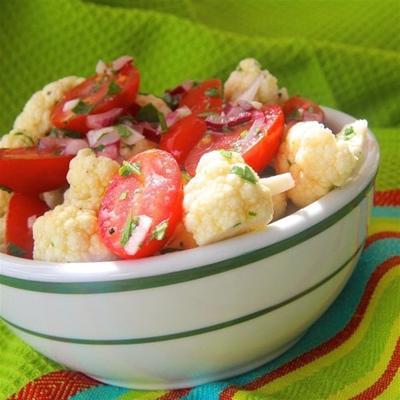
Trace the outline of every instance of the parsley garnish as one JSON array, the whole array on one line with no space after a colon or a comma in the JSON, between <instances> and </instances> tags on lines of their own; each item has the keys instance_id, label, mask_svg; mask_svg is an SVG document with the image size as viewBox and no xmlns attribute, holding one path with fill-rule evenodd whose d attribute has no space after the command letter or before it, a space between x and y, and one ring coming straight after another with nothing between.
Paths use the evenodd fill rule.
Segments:
<instances>
[{"instance_id":1,"label":"parsley garnish","mask_svg":"<svg viewBox=\"0 0 400 400\"><path fill-rule=\"evenodd\" d=\"M160 112L158 112L158 115L161 129L163 133L168 129L168 128L164 114Z\"/></svg>"},{"instance_id":2,"label":"parsley garnish","mask_svg":"<svg viewBox=\"0 0 400 400\"><path fill-rule=\"evenodd\" d=\"M116 125L115 127L117 130L120 137L129 137L132 133L128 127L126 125L120 124L121 125Z\"/></svg>"},{"instance_id":3,"label":"parsley garnish","mask_svg":"<svg viewBox=\"0 0 400 400\"><path fill-rule=\"evenodd\" d=\"M214 87L212 87L205 90L204 94L209 97L217 97L219 96L219 92L218 88Z\"/></svg>"},{"instance_id":4,"label":"parsley garnish","mask_svg":"<svg viewBox=\"0 0 400 400\"><path fill-rule=\"evenodd\" d=\"M95 151L101 152L105 149L105 145L101 144L94 148Z\"/></svg>"},{"instance_id":5,"label":"parsley garnish","mask_svg":"<svg viewBox=\"0 0 400 400\"><path fill-rule=\"evenodd\" d=\"M258 181L257 180L256 176L252 170L246 165L242 166L243 165L234 165L231 170L230 173L238 175L238 176L244 180L254 184Z\"/></svg>"},{"instance_id":6,"label":"parsley garnish","mask_svg":"<svg viewBox=\"0 0 400 400\"><path fill-rule=\"evenodd\" d=\"M177 96L174 96L169 93L170 92L165 92L162 98L172 110L176 109L179 104L179 100Z\"/></svg>"},{"instance_id":7,"label":"parsley garnish","mask_svg":"<svg viewBox=\"0 0 400 400\"><path fill-rule=\"evenodd\" d=\"M26 251L20 247L15 244L10 242L7 246L7 254L12 255L18 257L25 257L26 255Z\"/></svg>"},{"instance_id":8,"label":"parsley garnish","mask_svg":"<svg viewBox=\"0 0 400 400\"><path fill-rule=\"evenodd\" d=\"M156 239L157 240L162 240L165 236L166 230L168 226L168 221L166 220L164 221L163 221L157 225L155 227L152 232L150 240Z\"/></svg>"},{"instance_id":9,"label":"parsley garnish","mask_svg":"<svg viewBox=\"0 0 400 400\"><path fill-rule=\"evenodd\" d=\"M160 112L153 104L149 103L140 109L136 117L138 121L144 121L156 123L159 123L161 128L163 132L167 130L167 126L165 118L163 113Z\"/></svg>"},{"instance_id":10,"label":"parsley garnish","mask_svg":"<svg viewBox=\"0 0 400 400\"><path fill-rule=\"evenodd\" d=\"M72 107L72 111L76 114L88 114L94 107L94 105L88 104L84 102L81 100L80 99L78 103L73 109Z\"/></svg>"},{"instance_id":11,"label":"parsley garnish","mask_svg":"<svg viewBox=\"0 0 400 400\"><path fill-rule=\"evenodd\" d=\"M356 133L353 127L351 126L349 127L347 127L344 132L344 139L345 141L349 140L354 137Z\"/></svg>"},{"instance_id":12,"label":"parsley garnish","mask_svg":"<svg viewBox=\"0 0 400 400\"><path fill-rule=\"evenodd\" d=\"M73 138L82 138L82 135L78 132L73 131L69 130L61 129L61 132L64 137Z\"/></svg>"},{"instance_id":13,"label":"parsley garnish","mask_svg":"<svg viewBox=\"0 0 400 400\"><path fill-rule=\"evenodd\" d=\"M119 197L119 200L122 201L126 199L128 195L128 191L125 191L121 193Z\"/></svg>"},{"instance_id":14,"label":"parsley garnish","mask_svg":"<svg viewBox=\"0 0 400 400\"><path fill-rule=\"evenodd\" d=\"M257 215L257 213L253 211L249 211L248 214L249 216L253 217Z\"/></svg>"},{"instance_id":15,"label":"parsley garnish","mask_svg":"<svg viewBox=\"0 0 400 400\"><path fill-rule=\"evenodd\" d=\"M231 151L221 150L220 151L221 156L223 156L225 158L230 160L231 158L232 160L232 153Z\"/></svg>"},{"instance_id":16,"label":"parsley garnish","mask_svg":"<svg viewBox=\"0 0 400 400\"><path fill-rule=\"evenodd\" d=\"M138 162L136 162L132 163L124 160L122 165L119 169L119 175L124 177L128 176L132 174L139 175L141 175L141 164Z\"/></svg>"},{"instance_id":17,"label":"parsley garnish","mask_svg":"<svg viewBox=\"0 0 400 400\"><path fill-rule=\"evenodd\" d=\"M131 215L127 220L124 227L120 240L120 245L125 246L128 242L135 228L138 226L139 222L139 218L137 217L133 217L132 219Z\"/></svg>"},{"instance_id":18,"label":"parsley garnish","mask_svg":"<svg viewBox=\"0 0 400 400\"><path fill-rule=\"evenodd\" d=\"M300 109L296 109L287 115L286 120L301 120L302 116L302 115L299 110Z\"/></svg>"},{"instance_id":19,"label":"parsley garnish","mask_svg":"<svg viewBox=\"0 0 400 400\"><path fill-rule=\"evenodd\" d=\"M121 89L119 85L113 80L112 80L109 85L108 90L106 95L108 96L112 96L117 94L121 92Z\"/></svg>"}]
</instances>

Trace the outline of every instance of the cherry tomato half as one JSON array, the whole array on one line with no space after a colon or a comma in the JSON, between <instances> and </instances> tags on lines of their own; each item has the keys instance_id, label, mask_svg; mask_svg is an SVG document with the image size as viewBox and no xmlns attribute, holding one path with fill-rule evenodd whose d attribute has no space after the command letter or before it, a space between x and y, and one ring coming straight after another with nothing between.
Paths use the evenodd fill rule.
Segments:
<instances>
[{"instance_id":1,"label":"cherry tomato half","mask_svg":"<svg viewBox=\"0 0 400 400\"><path fill-rule=\"evenodd\" d=\"M47 191L54 190L63 186L67 183L66 178L69 166L69 163L73 156L56 155L54 152L46 150L40 150L36 147L28 148L6 149L0 149L0 185L9 188L13 191L28 194L35 194Z\"/></svg>"},{"instance_id":2,"label":"cherry tomato half","mask_svg":"<svg viewBox=\"0 0 400 400\"><path fill-rule=\"evenodd\" d=\"M204 113L220 113L222 109L222 84L221 80L217 79L211 79L203 82L198 85L193 87L186 93L182 97L179 105L180 107L185 106L189 107L193 113L197 114Z\"/></svg>"},{"instance_id":3,"label":"cherry tomato half","mask_svg":"<svg viewBox=\"0 0 400 400\"><path fill-rule=\"evenodd\" d=\"M26 258L32 258L33 246L33 241L32 226L35 219L43 214L49 209L47 205L35 195L27 195L18 193L14 193L10 199L8 211L6 215L5 241L7 254L13 255Z\"/></svg>"},{"instance_id":4,"label":"cherry tomato half","mask_svg":"<svg viewBox=\"0 0 400 400\"><path fill-rule=\"evenodd\" d=\"M167 151L173 155L180 166L182 167L187 156L191 150L203 136L207 128L205 121L192 114L180 120L170 127L166 133L162 135L160 143L160 149Z\"/></svg>"},{"instance_id":5,"label":"cherry tomato half","mask_svg":"<svg viewBox=\"0 0 400 400\"><path fill-rule=\"evenodd\" d=\"M304 98L299 96L295 96L288 99L283 105L283 110L285 117L285 123L294 123L304 121L313 121L324 122L324 113L322 109L316 104L310 100Z\"/></svg>"},{"instance_id":6,"label":"cherry tomato half","mask_svg":"<svg viewBox=\"0 0 400 400\"><path fill-rule=\"evenodd\" d=\"M246 163L252 167L255 171L260 172L270 163L276 154L282 139L283 132L284 118L282 110L278 105L266 105L261 109L264 120L262 124L256 132L250 133L251 129L256 120L259 120L259 113L249 121L233 127L231 131L224 134L217 134L207 133L197 144L192 150L185 161L185 169L190 175L194 176L197 165L202 155L211 151L221 149L240 152Z\"/></svg>"},{"instance_id":7,"label":"cherry tomato half","mask_svg":"<svg viewBox=\"0 0 400 400\"><path fill-rule=\"evenodd\" d=\"M107 189L99 213L99 226L102 239L106 246L114 253L123 258L138 258L152 255L161 249L174 232L182 217L183 188L179 166L171 154L161 150L149 150L138 154L123 164L118 174L113 179Z\"/></svg>"},{"instance_id":8,"label":"cherry tomato half","mask_svg":"<svg viewBox=\"0 0 400 400\"><path fill-rule=\"evenodd\" d=\"M56 105L51 114L51 122L55 127L62 128L84 133L90 129L87 125L87 119L88 115L103 113L114 108L120 108L126 110L134 103L139 86L140 80L140 75L138 70L129 61L116 73L107 72L90 77L80 84L68 91L60 102ZM66 103L73 100L78 100L78 103L73 107L64 111Z\"/></svg>"}]
</instances>

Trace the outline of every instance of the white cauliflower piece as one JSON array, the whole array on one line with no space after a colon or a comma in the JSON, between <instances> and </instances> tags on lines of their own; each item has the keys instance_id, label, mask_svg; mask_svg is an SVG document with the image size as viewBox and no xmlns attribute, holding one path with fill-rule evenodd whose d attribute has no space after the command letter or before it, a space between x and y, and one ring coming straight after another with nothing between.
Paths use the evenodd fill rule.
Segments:
<instances>
[{"instance_id":1,"label":"white cauliflower piece","mask_svg":"<svg viewBox=\"0 0 400 400\"><path fill-rule=\"evenodd\" d=\"M142 107L148 104L151 104L166 116L167 114L171 112L171 110L165 102L160 98L150 94L138 94L136 98L136 103L141 107Z\"/></svg>"},{"instance_id":2,"label":"white cauliflower piece","mask_svg":"<svg viewBox=\"0 0 400 400\"><path fill-rule=\"evenodd\" d=\"M196 170L196 176L184 187L184 208L185 212L184 223L187 230L192 233L197 244L202 245L217 241L256 229L262 224L266 224L272 219L273 209L271 194L267 186L261 184L257 175L250 167L245 164L243 158L237 153L233 152L213 151L202 156Z\"/></svg>"},{"instance_id":3,"label":"white cauliflower piece","mask_svg":"<svg viewBox=\"0 0 400 400\"><path fill-rule=\"evenodd\" d=\"M30 132L33 138L37 140L44 136L51 128L50 115L52 110L58 101L60 101L65 93L70 89L81 83L85 79L75 76L69 76L48 84L41 90L33 94L24 107L24 109L16 119L13 128L14 130Z\"/></svg>"},{"instance_id":4,"label":"white cauliflower piece","mask_svg":"<svg viewBox=\"0 0 400 400\"><path fill-rule=\"evenodd\" d=\"M86 148L79 151L77 155L72 159L67 176L67 180L71 187L64 193L65 203L74 205L80 208L98 210L103 196L106 189L113 176L117 173L119 166L117 162L107 157L97 157L91 149Z\"/></svg>"},{"instance_id":5,"label":"white cauliflower piece","mask_svg":"<svg viewBox=\"0 0 400 400\"><path fill-rule=\"evenodd\" d=\"M68 204L63 204L37 218L33 226L34 245L33 258L38 260L42 260L58 262L99 261L112 260L116 258L106 247L102 242L98 231L97 212L90 209L81 209L74 205Z\"/></svg>"},{"instance_id":6,"label":"white cauliflower piece","mask_svg":"<svg viewBox=\"0 0 400 400\"><path fill-rule=\"evenodd\" d=\"M252 86L253 83L259 85L253 100L255 100L264 104L273 103L280 103L286 100L288 96L286 88L279 89L277 78L272 75L268 70L262 70L259 62L252 58L248 58L240 61L240 62L236 70L231 73L224 85L225 100L230 101L235 101Z\"/></svg>"},{"instance_id":7,"label":"white cauliflower piece","mask_svg":"<svg viewBox=\"0 0 400 400\"><path fill-rule=\"evenodd\" d=\"M285 214L287 206L287 196L286 192L282 192L272 196L273 208L273 219L274 221L280 218Z\"/></svg>"},{"instance_id":8,"label":"white cauliflower piece","mask_svg":"<svg viewBox=\"0 0 400 400\"><path fill-rule=\"evenodd\" d=\"M159 148L158 147L157 143L154 142L147 139L143 139L133 145L124 144L121 140L120 145L120 154L122 158L126 160L141 152L155 148Z\"/></svg>"},{"instance_id":9,"label":"white cauliflower piece","mask_svg":"<svg viewBox=\"0 0 400 400\"><path fill-rule=\"evenodd\" d=\"M36 145L39 140L26 130L14 129L9 132L9 133L5 135L0 138L0 148L15 148L28 147Z\"/></svg>"},{"instance_id":10,"label":"white cauliflower piece","mask_svg":"<svg viewBox=\"0 0 400 400\"><path fill-rule=\"evenodd\" d=\"M288 191L288 196L296 206L303 207L322 197L333 188L342 186L349 180L358 165L363 153L363 148L367 132L367 121L360 120L346 126L336 136L327 128L315 121L303 122L298 123L289 129L277 155L275 165L278 173L290 171L295 181L295 187Z\"/></svg>"}]
</instances>

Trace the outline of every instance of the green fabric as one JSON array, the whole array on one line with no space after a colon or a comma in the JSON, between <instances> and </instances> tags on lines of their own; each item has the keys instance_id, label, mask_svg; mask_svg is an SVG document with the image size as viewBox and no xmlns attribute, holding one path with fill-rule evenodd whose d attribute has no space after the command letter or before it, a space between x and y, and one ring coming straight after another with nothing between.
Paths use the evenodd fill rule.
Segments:
<instances>
[{"instance_id":1,"label":"green fabric","mask_svg":"<svg viewBox=\"0 0 400 400\"><path fill-rule=\"evenodd\" d=\"M190 78L199 79L215 76L226 78L241 58L250 56L255 57L278 78L281 85L286 86L291 94L301 94L319 103L339 109L361 118L366 118L379 139L382 152L382 161L377 183L377 190L389 190L400 186L399 138L400 132L400 7L399 1L355 0L300 0L294 1L258 0L169 0L98 0L90 1L68 0L0 0L0 132L5 133L11 128L13 121L31 94L53 80L72 74L85 76L91 74L98 59L109 60L124 54L133 54L142 73L142 91L159 93L183 80ZM0 328L0 398L6 397L34 378L57 367L30 349L5 329Z\"/></svg>"}]
</instances>

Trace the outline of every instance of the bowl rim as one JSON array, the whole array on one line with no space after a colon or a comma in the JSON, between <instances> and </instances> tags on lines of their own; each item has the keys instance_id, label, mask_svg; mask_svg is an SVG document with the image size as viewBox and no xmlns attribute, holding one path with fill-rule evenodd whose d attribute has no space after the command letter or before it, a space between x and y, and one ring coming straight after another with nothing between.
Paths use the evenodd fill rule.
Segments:
<instances>
[{"instance_id":1,"label":"bowl rim","mask_svg":"<svg viewBox=\"0 0 400 400\"><path fill-rule=\"evenodd\" d=\"M135 260L123 260L95 262L97 268L93 268L93 262L58 263L24 259L0 253L0 284L34 291L64 293L100 293L143 289L185 282L224 272L272 256L298 244L316 235L341 219L357 206L372 189L379 162L379 149L377 141L372 132L368 130L367 148L366 157L353 178L343 187L334 189L320 199L305 207L268 225L266 230L249 233L197 248ZM354 122L355 118L342 112L323 106L326 116L326 124L336 130L346 123Z\"/></svg>"}]
</instances>

